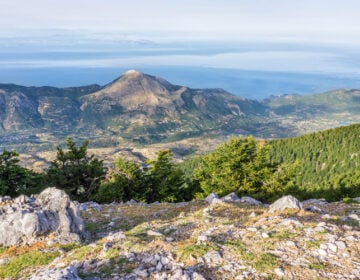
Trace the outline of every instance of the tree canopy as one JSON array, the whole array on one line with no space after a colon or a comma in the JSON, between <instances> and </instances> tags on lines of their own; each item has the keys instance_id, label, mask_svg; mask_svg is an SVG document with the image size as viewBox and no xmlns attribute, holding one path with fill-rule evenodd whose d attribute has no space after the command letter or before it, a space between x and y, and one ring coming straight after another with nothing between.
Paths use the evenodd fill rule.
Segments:
<instances>
[{"instance_id":1,"label":"tree canopy","mask_svg":"<svg viewBox=\"0 0 360 280\"><path fill-rule=\"evenodd\" d=\"M94 155L88 156L87 151L89 141L87 140L83 142L81 146L77 147L76 144L71 137L67 137L66 140L67 151L57 146L57 155L55 160L51 164L47 172L47 178L49 184L64 190L74 199L82 201L90 198L97 190L100 185L101 180L104 178L106 171L102 161L94 157Z\"/></svg>"}]
</instances>

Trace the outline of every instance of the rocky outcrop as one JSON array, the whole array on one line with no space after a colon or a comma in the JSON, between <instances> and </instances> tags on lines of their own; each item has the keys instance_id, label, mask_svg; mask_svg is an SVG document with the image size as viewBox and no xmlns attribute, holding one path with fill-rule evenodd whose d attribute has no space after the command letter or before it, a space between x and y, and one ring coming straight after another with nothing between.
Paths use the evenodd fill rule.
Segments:
<instances>
[{"instance_id":1,"label":"rocky outcrop","mask_svg":"<svg viewBox=\"0 0 360 280\"><path fill-rule=\"evenodd\" d=\"M79 277L76 269L73 265L69 265L71 266L61 269L56 268L52 269L46 269L38 271L38 272L31 276L30 280L79 280L83 279Z\"/></svg>"},{"instance_id":2,"label":"rocky outcrop","mask_svg":"<svg viewBox=\"0 0 360 280\"><path fill-rule=\"evenodd\" d=\"M76 205L72 202L64 191L53 188L48 188L36 197L28 197L23 195L13 200L8 200L0 205L0 227L1 231L0 238L0 245L4 246L8 246L24 244L30 244L41 240L45 240L49 242L60 243L80 242L85 236L83 221L80 216Z\"/></svg>"},{"instance_id":3,"label":"rocky outcrop","mask_svg":"<svg viewBox=\"0 0 360 280\"><path fill-rule=\"evenodd\" d=\"M290 195L287 195L277 200L272 204L269 207L269 212L284 211L282 210L289 209L294 209L299 210L303 209L302 204L294 197Z\"/></svg>"}]
</instances>

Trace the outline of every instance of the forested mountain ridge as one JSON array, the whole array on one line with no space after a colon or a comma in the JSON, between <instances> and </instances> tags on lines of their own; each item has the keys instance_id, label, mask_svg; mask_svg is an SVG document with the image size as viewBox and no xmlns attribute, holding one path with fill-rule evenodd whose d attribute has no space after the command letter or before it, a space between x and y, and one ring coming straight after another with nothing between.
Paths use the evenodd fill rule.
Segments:
<instances>
[{"instance_id":1,"label":"forested mountain ridge","mask_svg":"<svg viewBox=\"0 0 360 280\"><path fill-rule=\"evenodd\" d=\"M290 163L297 162L296 183L300 190L298 194L302 197L317 197L321 196L331 199L339 199L339 195L353 197L360 193L360 173L359 169L360 163L360 124L352 125L309 134L300 137L285 139L274 140L269 142L271 149L271 158L272 162L281 162Z\"/></svg>"}]
</instances>

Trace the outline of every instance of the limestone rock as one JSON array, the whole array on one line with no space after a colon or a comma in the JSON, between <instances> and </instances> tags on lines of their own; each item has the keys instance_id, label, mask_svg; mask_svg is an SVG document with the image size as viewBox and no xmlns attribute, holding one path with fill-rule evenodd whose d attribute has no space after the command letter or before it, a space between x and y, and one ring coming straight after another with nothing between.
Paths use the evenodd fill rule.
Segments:
<instances>
[{"instance_id":1,"label":"limestone rock","mask_svg":"<svg viewBox=\"0 0 360 280\"><path fill-rule=\"evenodd\" d=\"M239 202L244 203L250 204L253 205L262 205L262 202L259 201L253 198L246 196L244 196L240 198Z\"/></svg>"},{"instance_id":2,"label":"limestone rock","mask_svg":"<svg viewBox=\"0 0 360 280\"><path fill-rule=\"evenodd\" d=\"M294 197L290 195L287 195L277 200L272 204L269 207L269 212L284 211L282 210L289 209L294 209L299 210L303 209L302 204Z\"/></svg>"},{"instance_id":3,"label":"limestone rock","mask_svg":"<svg viewBox=\"0 0 360 280\"><path fill-rule=\"evenodd\" d=\"M222 201L227 202L236 202L240 199L239 198L236 194L237 193L231 192L233 193L230 193L227 195L221 198Z\"/></svg>"},{"instance_id":4,"label":"limestone rock","mask_svg":"<svg viewBox=\"0 0 360 280\"><path fill-rule=\"evenodd\" d=\"M79 280L83 279L78 276L76 268L72 265L69 266L69 267L61 269L56 268L52 269L48 269L40 270L30 277L30 280Z\"/></svg>"},{"instance_id":5,"label":"limestone rock","mask_svg":"<svg viewBox=\"0 0 360 280\"><path fill-rule=\"evenodd\" d=\"M48 188L41 193L36 199L29 198L25 196L22 196L9 202L5 205L0 207L0 226L2 233L0 236L0 245L5 246L10 246L36 242L47 238L51 234L53 238L53 242L59 243L80 242L85 235L83 222L75 205L64 191L53 188Z\"/></svg>"},{"instance_id":6,"label":"limestone rock","mask_svg":"<svg viewBox=\"0 0 360 280\"><path fill-rule=\"evenodd\" d=\"M212 193L208 195L205 199L210 205L214 199L219 199L219 197L216 193Z\"/></svg>"}]
</instances>

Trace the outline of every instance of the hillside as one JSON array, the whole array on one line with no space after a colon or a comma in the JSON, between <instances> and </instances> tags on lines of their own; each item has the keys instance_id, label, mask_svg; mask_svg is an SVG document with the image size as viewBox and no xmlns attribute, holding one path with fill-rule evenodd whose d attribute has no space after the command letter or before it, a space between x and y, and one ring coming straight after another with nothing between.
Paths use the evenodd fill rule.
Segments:
<instances>
[{"instance_id":1,"label":"hillside","mask_svg":"<svg viewBox=\"0 0 360 280\"><path fill-rule=\"evenodd\" d=\"M268 120L269 113L266 106L258 102L237 97L221 89L193 89L183 86L173 85L163 79L138 72L134 70L130 70L111 83L102 87L96 85L74 88L32 87L27 87L12 85L0 85L0 147L13 148L19 151L35 151L52 149L68 135L74 135L78 139L90 138L94 147L115 147L120 143L127 142L145 144L180 140L193 137L206 136L217 137L232 134L250 134L268 136L275 134L284 136L290 133L283 134L277 125Z\"/></svg>"},{"instance_id":2,"label":"hillside","mask_svg":"<svg viewBox=\"0 0 360 280\"><path fill-rule=\"evenodd\" d=\"M121 76L105 86L94 85L69 88L41 87L28 87L6 84L0 85L0 149L12 149L25 154L28 159L28 166L33 166L39 161L46 165L48 151L54 151L57 145L64 143L65 136L71 135L76 141L91 140L91 146L98 155L105 154L107 158L113 158L118 150L128 149L132 151L130 157L138 157L137 152L141 150L141 157L163 148L174 148L176 156L181 157L195 152L199 150L208 151L215 147L214 143L226 140L228 136L251 135L260 138L276 138L291 137L335 127L360 122L360 107L359 90L340 90L307 96L291 95L270 98L260 102L237 97L221 89L194 89L184 86L174 85L164 79L135 71L129 70Z\"/></svg>"},{"instance_id":3,"label":"hillside","mask_svg":"<svg viewBox=\"0 0 360 280\"><path fill-rule=\"evenodd\" d=\"M325 197L329 199L338 199L340 191L343 196L347 196L351 197L360 193L360 174L358 168L360 161L359 153L360 149L360 143L359 139L360 133L360 125L352 125L310 134L295 138L275 140L269 142L272 148L271 157L273 162L283 162L290 163L298 161L296 183L300 189L300 197Z\"/></svg>"},{"instance_id":4,"label":"hillside","mask_svg":"<svg viewBox=\"0 0 360 280\"><path fill-rule=\"evenodd\" d=\"M286 126L286 124L292 124L296 126L299 135L310 132L318 131L331 128L360 122L360 90L335 90L328 92L310 95L285 95L276 97L272 97L263 101L263 104L267 106L273 113L278 122Z\"/></svg>"}]
</instances>

